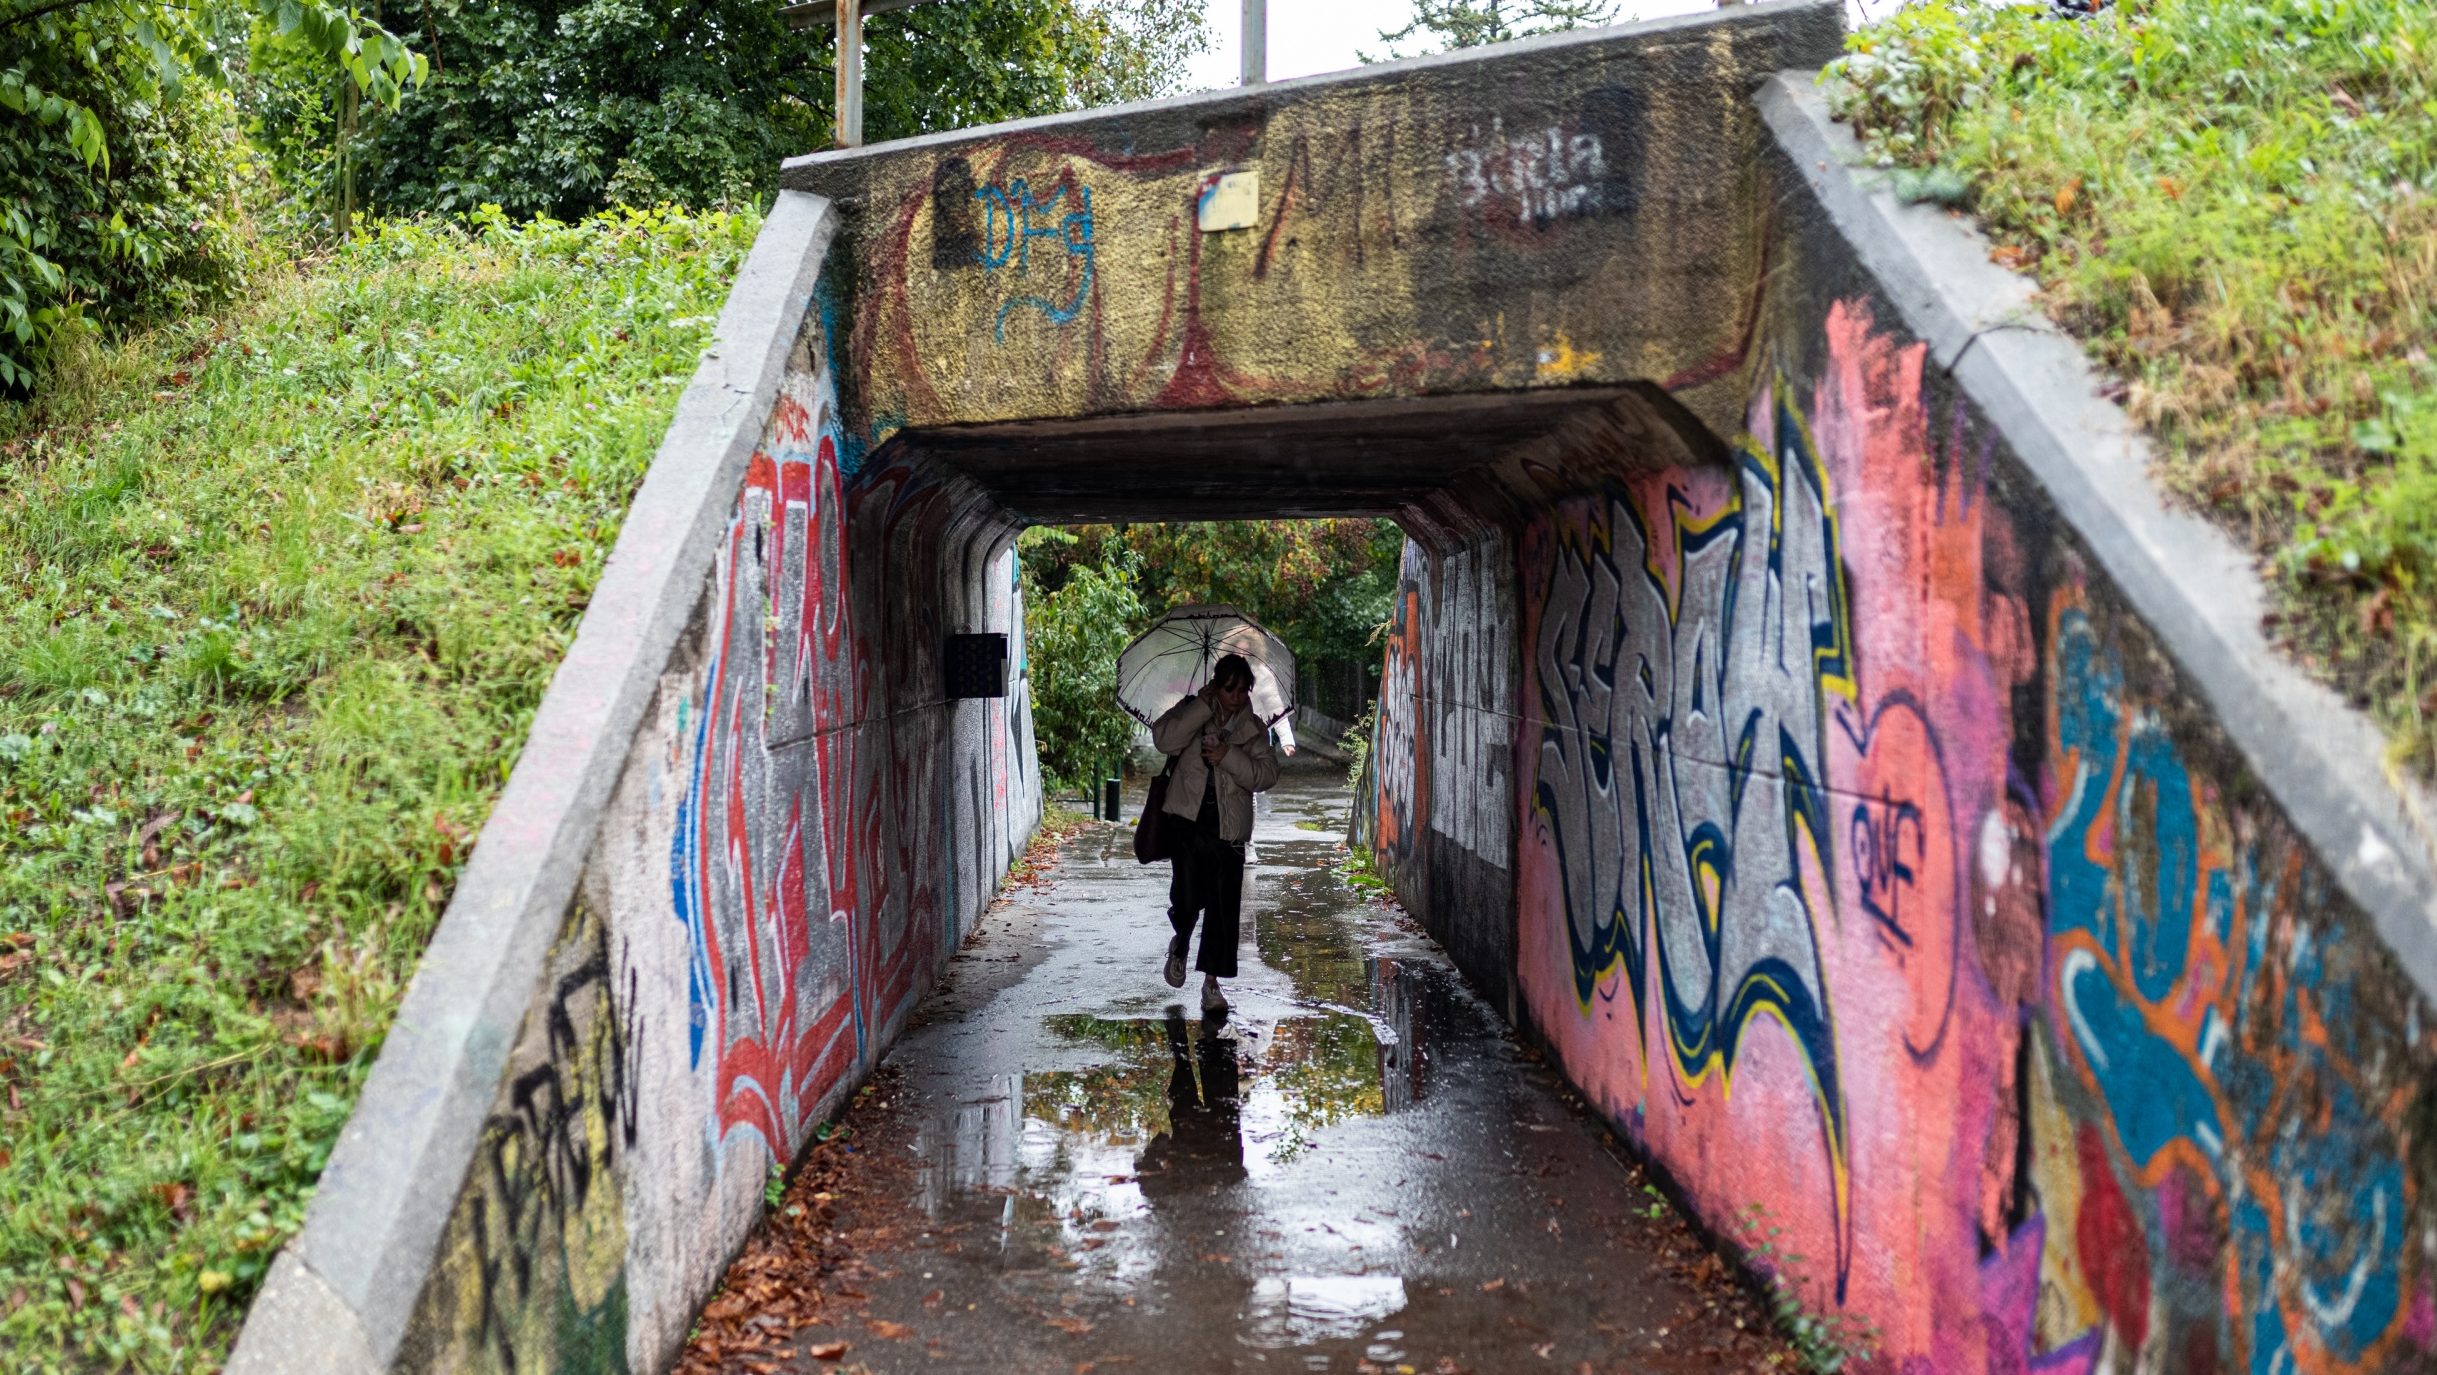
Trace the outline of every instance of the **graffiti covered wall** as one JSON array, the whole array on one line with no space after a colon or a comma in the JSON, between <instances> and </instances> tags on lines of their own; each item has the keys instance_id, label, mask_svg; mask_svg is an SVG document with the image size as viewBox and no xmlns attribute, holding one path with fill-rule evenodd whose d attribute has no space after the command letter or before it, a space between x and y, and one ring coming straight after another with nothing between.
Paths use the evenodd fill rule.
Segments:
<instances>
[{"instance_id":1,"label":"graffiti covered wall","mask_svg":"<svg viewBox=\"0 0 2437 1375\"><path fill-rule=\"evenodd\" d=\"M1511 926L1482 916L1512 910L1511 812L1514 710L1512 548L1494 531L1451 546L1435 556L1408 541L1391 607L1375 738L1366 777L1373 852L1407 904L1477 986L1501 995L1511 1013L1514 964Z\"/></svg>"},{"instance_id":2,"label":"graffiti covered wall","mask_svg":"<svg viewBox=\"0 0 2437 1375\"><path fill-rule=\"evenodd\" d=\"M2155 649L2015 471L1991 432L1859 290L1786 323L1728 468L1678 469L1566 499L1529 525L1519 552L1522 723L1514 745L1518 972L1531 1023L1580 1083L1724 1234L1754 1246L1884 1372L2423 1369L2437 1360L2430 1117L2437 1078L2437 1022Z\"/></svg>"},{"instance_id":3,"label":"graffiti covered wall","mask_svg":"<svg viewBox=\"0 0 2437 1375\"><path fill-rule=\"evenodd\" d=\"M788 1162L887 1048L1028 837L1041 808L1021 666L1004 699L944 700L937 646L952 631L1021 632L1011 526L971 493L901 463L870 462L843 443L821 309L811 311L731 507L693 627L666 672L603 824L553 963L554 998L534 1012L414 1322L426 1368L499 1371L661 1369L758 1215L771 1166Z\"/></svg>"}]
</instances>

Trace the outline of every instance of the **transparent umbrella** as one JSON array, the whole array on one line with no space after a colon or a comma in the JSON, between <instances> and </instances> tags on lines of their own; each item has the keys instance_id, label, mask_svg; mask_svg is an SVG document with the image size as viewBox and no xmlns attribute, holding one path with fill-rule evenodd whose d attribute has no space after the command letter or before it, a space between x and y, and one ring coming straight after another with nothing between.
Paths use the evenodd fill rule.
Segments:
<instances>
[{"instance_id":1,"label":"transparent umbrella","mask_svg":"<svg viewBox=\"0 0 2437 1375\"><path fill-rule=\"evenodd\" d=\"M1255 674L1249 704L1265 725L1274 723L1293 709L1295 686L1294 653L1273 633L1232 606L1189 606L1173 609L1135 639L1123 650L1118 664L1117 695L1120 706L1146 726L1208 682L1217 660L1230 653L1244 656Z\"/></svg>"}]
</instances>

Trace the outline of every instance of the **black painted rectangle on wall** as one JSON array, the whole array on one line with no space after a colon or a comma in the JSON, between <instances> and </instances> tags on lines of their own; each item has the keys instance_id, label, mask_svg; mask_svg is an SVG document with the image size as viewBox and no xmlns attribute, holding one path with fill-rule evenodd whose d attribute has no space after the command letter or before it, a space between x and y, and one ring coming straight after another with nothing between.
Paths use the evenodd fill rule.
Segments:
<instances>
[{"instance_id":1,"label":"black painted rectangle on wall","mask_svg":"<svg viewBox=\"0 0 2437 1375\"><path fill-rule=\"evenodd\" d=\"M1007 694L1008 646L1005 633L984 633L952 634L947 637L942 658L945 695L951 699L984 698L1004 698Z\"/></svg>"}]
</instances>

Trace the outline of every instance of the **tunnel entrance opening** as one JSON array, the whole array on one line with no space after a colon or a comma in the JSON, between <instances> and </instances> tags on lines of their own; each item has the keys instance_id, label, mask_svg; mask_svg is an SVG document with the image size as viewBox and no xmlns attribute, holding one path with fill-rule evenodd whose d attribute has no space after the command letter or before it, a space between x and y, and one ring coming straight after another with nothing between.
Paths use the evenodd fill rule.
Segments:
<instances>
[{"instance_id":1,"label":"tunnel entrance opening","mask_svg":"<svg viewBox=\"0 0 2437 1375\"><path fill-rule=\"evenodd\" d=\"M1287 675L1279 701L1262 713L1280 750L1294 764L1324 762L1342 772L1349 761L1345 740L1367 713L1378 684L1380 626L1388 617L1405 539L1401 528L1385 517L1315 519L1118 522L1028 526L1016 539L1023 610L1020 644L1010 650L1023 667L1046 800L1061 798L1100 819L1121 817L1120 787L1137 792L1143 771L1160 768L1147 724L1195 682L1186 676L1209 665L1166 659L1178 676L1154 698L1136 686L1131 711L1110 692L1112 670L1139 636L1185 607L1228 608L1273 634L1289 656L1269 665Z\"/></svg>"},{"instance_id":2,"label":"tunnel entrance opening","mask_svg":"<svg viewBox=\"0 0 2437 1375\"><path fill-rule=\"evenodd\" d=\"M941 542L894 556L937 560L947 584L969 586L1032 525L1384 517L1408 536L1380 657L1379 728L1396 760L1416 758L1412 741L1425 737L1449 786L1417 809L1426 782L1396 768L1368 775L1352 800L1351 838L1378 851L1413 913L1510 1022L1524 1023L1516 982L1513 922L1481 918L1514 910L1515 751L1521 634L1517 544L1536 514L1572 497L1619 490L1664 474L1730 471L1729 445L1663 386L1634 381L1625 384L914 428L899 431L869 457L867 471L902 471L946 501ZM1424 644L1423 623L1463 628L1452 643ZM1040 723L1019 747L1042 758Z\"/></svg>"}]
</instances>

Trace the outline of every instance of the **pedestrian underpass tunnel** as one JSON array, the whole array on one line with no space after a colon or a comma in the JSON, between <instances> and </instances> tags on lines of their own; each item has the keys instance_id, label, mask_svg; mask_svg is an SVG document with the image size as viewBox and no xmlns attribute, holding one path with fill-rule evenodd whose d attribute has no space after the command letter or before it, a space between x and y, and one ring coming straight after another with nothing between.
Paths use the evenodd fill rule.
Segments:
<instances>
[{"instance_id":1,"label":"pedestrian underpass tunnel","mask_svg":"<svg viewBox=\"0 0 2437 1375\"><path fill-rule=\"evenodd\" d=\"M1900 206L1863 179L1808 74L1840 50L1839 4L1789 2L797 159L297 1240L274 1268L232 1369L662 1369L761 1210L768 1177L872 1070L986 906L1040 816L1012 536L1028 522L1390 514L1409 534L1354 835L1478 992L1534 1044L1699 1215L1873 1371L2418 1369L2435 1359L2437 940L2426 851L2336 702L2296 684L2258 641L2253 575L2215 536L2163 511L2124 426L2027 299L1941 211ZM1008 646L1003 693L971 636Z\"/></svg>"}]
</instances>

